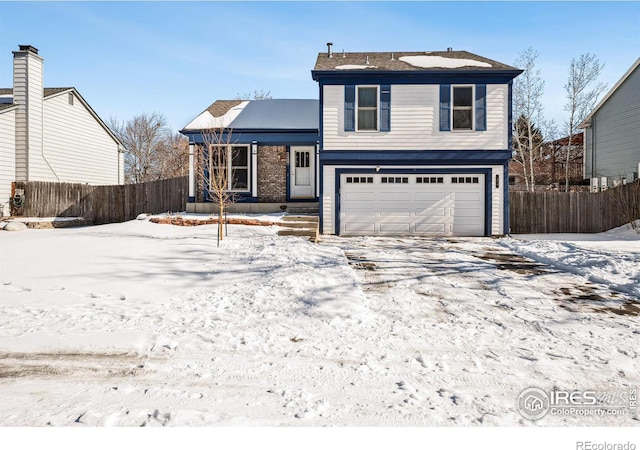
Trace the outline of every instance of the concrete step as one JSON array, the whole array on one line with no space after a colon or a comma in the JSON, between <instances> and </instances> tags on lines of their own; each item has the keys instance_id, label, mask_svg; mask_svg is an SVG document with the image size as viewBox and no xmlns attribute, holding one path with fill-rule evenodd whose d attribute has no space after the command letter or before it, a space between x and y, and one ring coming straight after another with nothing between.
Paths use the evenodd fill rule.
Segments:
<instances>
[{"instance_id":1,"label":"concrete step","mask_svg":"<svg viewBox=\"0 0 640 450\"><path fill-rule=\"evenodd\" d=\"M318 214L319 210L318 206L306 207L297 207L292 206L287 208L286 212L292 214Z\"/></svg>"},{"instance_id":2,"label":"concrete step","mask_svg":"<svg viewBox=\"0 0 640 450\"><path fill-rule=\"evenodd\" d=\"M319 218L318 216L310 215L286 215L282 217L282 221L287 222L310 222L316 224L320 223L319 222Z\"/></svg>"},{"instance_id":3,"label":"concrete step","mask_svg":"<svg viewBox=\"0 0 640 450\"><path fill-rule=\"evenodd\" d=\"M311 241L317 243L319 236L317 230L304 229L282 228L278 233L279 236L294 236L309 237Z\"/></svg>"},{"instance_id":4,"label":"concrete step","mask_svg":"<svg viewBox=\"0 0 640 450\"><path fill-rule=\"evenodd\" d=\"M304 228L316 230L318 227L318 222L312 222L292 221L287 221L285 227L290 228Z\"/></svg>"}]
</instances>

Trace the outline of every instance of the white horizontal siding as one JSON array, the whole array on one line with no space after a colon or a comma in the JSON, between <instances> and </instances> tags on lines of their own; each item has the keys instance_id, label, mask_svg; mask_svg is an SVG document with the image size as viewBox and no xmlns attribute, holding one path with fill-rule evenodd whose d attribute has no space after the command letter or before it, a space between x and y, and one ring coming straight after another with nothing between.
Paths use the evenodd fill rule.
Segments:
<instances>
[{"instance_id":1,"label":"white horizontal siding","mask_svg":"<svg viewBox=\"0 0 640 450\"><path fill-rule=\"evenodd\" d=\"M323 150L420 150L437 149L468 150L479 149L496 150L508 148L508 85L487 85L487 132L439 132L439 85L391 85L391 132L344 132L344 86L323 86Z\"/></svg>"},{"instance_id":2,"label":"white horizontal siding","mask_svg":"<svg viewBox=\"0 0 640 450\"><path fill-rule=\"evenodd\" d=\"M46 159L60 182L76 182L94 184L118 184L121 167L117 144L76 96L73 106L69 104L68 92L54 97L47 98L44 103L44 154Z\"/></svg>"},{"instance_id":3,"label":"white horizontal siding","mask_svg":"<svg viewBox=\"0 0 640 450\"><path fill-rule=\"evenodd\" d=\"M0 113L0 215L8 216L10 213L11 182L15 181L15 110Z\"/></svg>"}]
</instances>

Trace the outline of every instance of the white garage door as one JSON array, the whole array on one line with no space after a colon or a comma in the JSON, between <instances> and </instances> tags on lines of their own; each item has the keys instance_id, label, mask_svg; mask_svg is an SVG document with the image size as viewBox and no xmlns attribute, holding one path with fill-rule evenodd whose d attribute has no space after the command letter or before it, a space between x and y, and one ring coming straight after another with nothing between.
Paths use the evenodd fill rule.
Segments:
<instances>
[{"instance_id":1,"label":"white garage door","mask_svg":"<svg viewBox=\"0 0 640 450\"><path fill-rule=\"evenodd\" d=\"M341 174L340 193L340 235L423 235L446 236L484 236L485 192L483 174L463 174L409 175L405 174L393 175L382 174L370 175Z\"/></svg>"}]
</instances>

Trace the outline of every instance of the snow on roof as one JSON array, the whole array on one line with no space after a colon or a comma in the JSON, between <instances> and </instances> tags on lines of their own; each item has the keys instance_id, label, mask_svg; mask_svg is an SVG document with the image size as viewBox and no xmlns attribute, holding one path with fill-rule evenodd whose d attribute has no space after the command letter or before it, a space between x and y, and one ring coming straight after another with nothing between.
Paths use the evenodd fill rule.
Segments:
<instances>
[{"instance_id":1,"label":"snow on roof","mask_svg":"<svg viewBox=\"0 0 640 450\"><path fill-rule=\"evenodd\" d=\"M439 56L425 55L416 55L412 56L402 56L398 59L413 66L423 68L447 68L476 67L485 67L490 68L493 66L488 63L471 59L455 58L451 58Z\"/></svg>"},{"instance_id":2,"label":"snow on roof","mask_svg":"<svg viewBox=\"0 0 640 450\"><path fill-rule=\"evenodd\" d=\"M231 108L225 113L217 118L207 110L204 111L183 128L186 130L202 130L220 128L225 128L237 118L243 110L249 103L249 101L243 101L237 105Z\"/></svg>"},{"instance_id":3,"label":"snow on roof","mask_svg":"<svg viewBox=\"0 0 640 450\"><path fill-rule=\"evenodd\" d=\"M335 69L342 70L365 69L374 68L377 68L377 66L367 65L360 65L346 64L348 65L344 65L336 66Z\"/></svg>"}]
</instances>

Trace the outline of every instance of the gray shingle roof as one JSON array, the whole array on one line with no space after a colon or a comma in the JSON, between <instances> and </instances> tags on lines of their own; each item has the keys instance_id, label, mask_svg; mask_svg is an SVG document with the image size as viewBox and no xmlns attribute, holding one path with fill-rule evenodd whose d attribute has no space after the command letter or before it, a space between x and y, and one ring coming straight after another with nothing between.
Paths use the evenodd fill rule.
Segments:
<instances>
[{"instance_id":1,"label":"gray shingle roof","mask_svg":"<svg viewBox=\"0 0 640 450\"><path fill-rule=\"evenodd\" d=\"M238 105L243 101L241 100L217 100L206 109L211 113L213 117L221 117L225 115L229 110Z\"/></svg>"},{"instance_id":2,"label":"gray shingle roof","mask_svg":"<svg viewBox=\"0 0 640 450\"><path fill-rule=\"evenodd\" d=\"M250 101L237 118L228 127L237 130L245 129L258 130L317 130L319 125L319 104L318 100L308 99L270 99L266 100L260 100Z\"/></svg>"},{"instance_id":3,"label":"gray shingle roof","mask_svg":"<svg viewBox=\"0 0 640 450\"><path fill-rule=\"evenodd\" d=\"M364 72L373 70L380 71L439 71L462 70L476 70L481 71L498 70L517 71L520 69L465 51L434 51L432 52L334 52L333 57L329 58L327 53L319 53L314 71L343 71L339 66L373 66L369 68L353 68L348 70L356 70ZM418 67L403 61L399 58L408 56L434 56L451 59L466 59L488 64L491 67L463 66L455 69L444 67Z\"/></svg>"},{"instance_id":4,"label":"gray shingle roof","mask_svg":"<svg viewBox=\"0 0 640 450\"><path fill-rule=\"evenodd\" d=\"M68 90L72 90L75 88L71 87L59 87L55 88L44 88L44 96L45 98ZM0 88L0 95L12 95L13 93L13 88Z\"/></svg>"}]
</instances>

